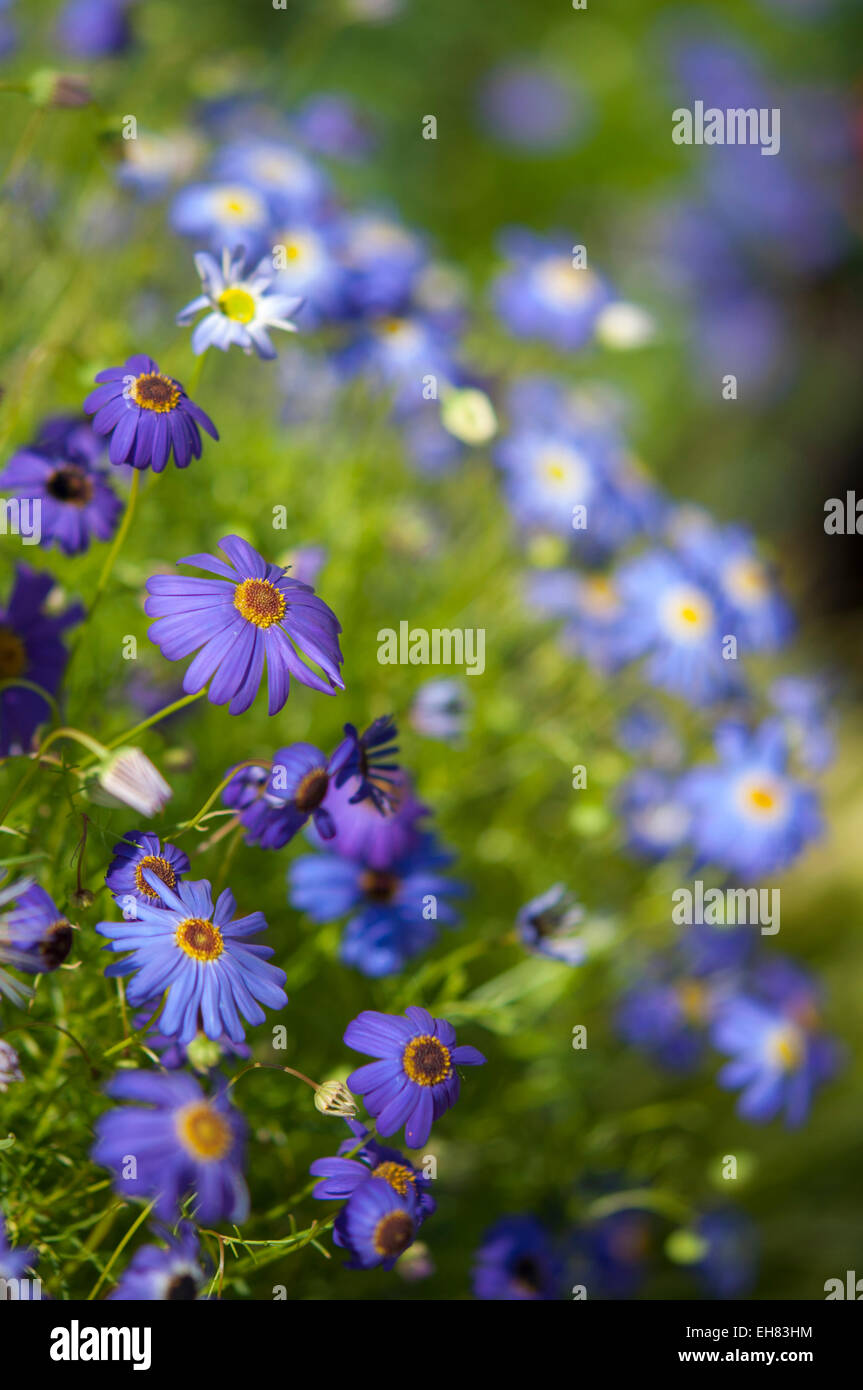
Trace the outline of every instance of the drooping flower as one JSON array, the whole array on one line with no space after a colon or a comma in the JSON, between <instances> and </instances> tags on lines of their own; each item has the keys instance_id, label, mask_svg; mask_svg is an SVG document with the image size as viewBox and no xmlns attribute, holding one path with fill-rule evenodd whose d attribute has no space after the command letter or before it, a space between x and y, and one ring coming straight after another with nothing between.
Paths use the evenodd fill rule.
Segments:
<instances>
[{"instance_id":1,"label":"drooping flower","mask_svg":"<svg viewBox=\"0 0 863 1390\"><path fill-rule=\"evenodd\" d=\"M154 360L143 354L135 354L121 367L109 368L97 374L95 380L100 383L84 402L84 410L94 417L93 426L98 434L110 436L108 454L112 464L129 464L139 469L153 468L154 472L162 472L173 451L176 466L184 469L192 459L201 458L202 448L199 426L217 441L219 436L214 424L201 408L190 399L179 381L162 373Z\"/></svg>"},{"instance_id":2,"label":"drooping flower","mask_svg":"<svg viewBox=\"0 0 863 1390\"><path fill-rule=\"evenodd\" d=\"M435 943L439 923L452 927L459 920L445 898L464 893L464 886L443 876L454 857L438 845L434 836L429 833L401 857L391 861L386 868L377 868L334 852L299 857L291 866L289 873L291 903L321 923L351 913L340 946L341 960L373 978L398 972L408 960Z\"/></svg>"},{"instance_id":3,"label":"drooping flower","mask_svg":"<svg viewBox=\"0 0 863 1390\"><path fill-rule=\"evenodd\" d=\"M14 454L0 476L0 491L12 492L20 499L39 506L40 545L47 549L54 544L68 556L87 551L91 538L107 541L114 533L123 505L106 481L106 470L98 465L98 450L91 447L95 437L90 427L75 419L48 421L36 443Z\"/></svg>"},{"instance_id":4,"label":"drooping flower","mask_svg":"<svg viewBox=\"0 0 863 1390\"><path fill-rule=\"evenodd\" d=\"M107 1094L116 1100L130 1100L139 1104L111 1109L97 1120L93 1161L115 1172L115 1189L126 1198L156 1198L155 1213L163 1222L175 1221L183 1198L195 1193L195 1216L203 1224L223 1220L242 1222L248 1211L248 1194L242 1173L245 1125L238 1111L231 1105L223 1088L207 1096L198 1083L186 1073L163 1074L141 1071L122 1071L107 1085Z\"/></svg>"},{"instance_id":5,"label":"drooping flower","mask_svg":"<svg viewBox=\"0 0 863 1390\"><path fill-rule=\"evenodd\" d=\"M198 1239L193 1226L182 1222L176 1237L164 1233L165 1247L149 1244L138 1249L116 1287L109 1295L109 1300L124 1301L194 1301L200 1296L205 1280Z\"/></svg>"},{"instance_id":6,"label":"drooping flower","mask_svg":"<svg viewBox=\"0 0 863 1390\"><path fill-rule=\"evenodd\" d=\"M820 832L821 824L816 793L790 776L787 770L788 752L784 733L778 721L768 719L751 734L742 724L726 722L717 727L715 742L720 761L714 764L699 764L684 776L680 791L691 812L690 838L700 862L714 864L751 881L788 867Z\"/></svg>"},{"instance_id":7,"label":"drooping flower","mask_svg":"<svg viewBox=\"0 0 863 1390\"><path fill-rule=\"evenodd\" d=\"M580 964L585 958L585 947L581 934L584 923L584 911L563 884L556 884L521 908L516 917L516 929L522 943L529 951L572 966Z\"/></svg>"},{"instance_id":8,"label":"drooping flower","mask_svg":"<svg viewBox=\"0 0 863 1390\"><path fill-rule=\"evenodd\" d=\"M155 619L148 636L172 662L198 652L186 672L182 686L187 693L197 693L209 683L208 698L212 704L229 703L230 713L240 714L251 706L259 687L266 657L270 715L280 712L288 698L291 674L303 684L328 695L345 688L339 669L343 659L337 638L342 628L331 609L307 586L289 578L283 568L267 562L239 536L226 536L219 543L230 563L209 554L195 554L178 561L218 575L216 579L158 575L148 579L145 611ZM324 676L319 676L302 658L319 666Z\"/></svg>"},{"instance_id":9,"label":"drooping flower","mask_svg":"<svg viewBox=\"0 0 863 1390\"><path fill-rule=\"evenodd\" d=\"M15 585L5 608L0 605L0 681L22 679L39 686L50 695L56 694L67 660L67 652L60 637L64 630L82 619L84 612L82 605L72 605L59 615L46 614L43 604L54 584L53 576L21 564L16 567ZM13 686L0 690L0 757L26 751L37 728L50 714L50 707L41 695L28 688Z\"/></svg>"},{"instance_id":10,"label":"drooping flower","mask_svg":"<svg viewBox=\"0 0 863 1390\"><path fill-rule=\"evenodd\" d=\"M157 836L145 831L131 830L113 848L114 857L105 876L107 886L121 907L125 907L124 899L131 898L134 903L146 902L158 906L163 905L161 897L144 878L144 870L150 870L173 891L190 866L190 861L184 851L169 843L162 846Z\"/></svg>"},{"instance_id":11,"label":"drooping flower","mask_svg":"<svg viewBox=\"0 0 863 1390\"><path fill-rule=\"evenodd\" d=\"M98 781L102 787L112 798L149 819L161 812L173 794L172 789L149 758L138 748L129 746L116 749L101 764L98 773Z\"/></svg>"},{"instance_id":12,"label":"drooping flower","mask_svg":"<svg viewBox=\"0 0 863 1390\"><path fill-rule=\"evenodd\" d=\"M528 1215L504 1217L487 1231L476 1254L473 1275L474 1296L482 1300L515 1301L546 1301L562 1297L563 1266L546 1229L535 1217Z\"/></svg>"},{"instance_id":13,"label":"drooping flower","mask_svg":"<svg viewBox=\"0 0 863 1390\"><path fill-rule=\"evenodd\" d=\"M397 736L397 729L392 716L380 716L360 736L352 723L344 726L345 738L333 756L333 763L336 769L335 784L337 789L350 779L355 779L349 801L351 805L369 798L383 815L389 807L388 788L395 784L394 773L398 772L398 764L389 760L398 752L398 747L393 741Z\"/></svg>"},{"instance_id":14,"label":"drooping flower","mask_svg":"<svg viewBox=\"0 0 863 1390\"><path fill-rule=\"evenodd\" d=\"M387 1182L368 1181L356 1188L336 1219L334 1230L334 1242L348 1251L352 1258L348 1264L349 1268L369 1269L380 1265L389 1271L415 1238L419 1224L415 1196L410 1186L400 1193Z\"/></svg>"},{"instance_id":15,"label":"drooping flower","mask_svg":"<svg viewBox=\"0 0 863 1390\"><path fill-rule=\"evenodd\" d=\"M224 247L220 264L210 253L200 252L195 255L195 265L202 283L202 293L183 308L176 317L179 325L189 324L203 311L207 311L195 326L192 336L192 350L199 356L212 346L226 352L231 345L237 345L247 353L256 352L262 359L273 359L277 355L267 331L274 328L290 332L296 332L296 326L290 320L302 303L302 299L277 292L271 258L264 258L247 275L245 254L241 251L232 254Z\"/></svg>"},{"instance_id":16,"label":"drooping flower","mask_svg":"<svg viewBox=\"0 0 863 1390\"><path fill-rule=\"evenodd\" d=\"M372 1179L385 1182L400 1196L411 1190L416 1201L416 1218L418 1226L436 1210L436 1202L431 1193L431 1182L399 1150L382 1145L377 1141L367 1137L368 1132L363 1125L353 1121L350 1125L354 1137L341 1143L337 1156L318 1159L309 1166L311 1175L322 1179L315 1187L312 1194L317 1200L340 1201L349 1199L359 1186ZM362 1148L355 1152L359 1139L367 1139Z\"/></svg>"},{"instance_id":17,"label":"drooping flower","mask_svg":"<svg viewBox=\"0 0 863 1390\"><path fill-rule=\"evenodd\" d=\"M348 1025L343 1039L351 1048L380 1059L356 1069L348 1078L349 1089L362 1096L380 1134L389 1136L405 1125L405 1139L409 1147L418 1148L426 1143L434 1121L440 1118L459 1098L460 1082L456 1067L482 1065L487 1060L475 1047L456 1044L455 1029L447 1021L433 1018L424 1008L409 1005L403 1017L365 1010Z\"/></svg>"},{"instance_id":18,"label":"drooping flower","mask_svg":"<svg viewBox=\"0 0 863 1390\"><path fill-rule=\"evenodd\" d=\"M106 977L135 977L127 986L127 999L136 1008L167 991L166 1002L159 1020L159 1031L188 1045L200 1029L213 1041L225 1034L234 1042L242 1042L245 1036L240 1014L251 1024L260 1024L265 1018L261 1003L278 1010L287 1004L284 972L268 963L273 949L246 941L267 928L261 911L234 920L236 902L230 890L224 890L214 905L209 882L182 880L173 891L158 874L143 868L142 876L160 902L140 901L136 920L97 923L96 930L111 942L105 949L132 954L106 968Z\"/></svg>"}]
</instances>

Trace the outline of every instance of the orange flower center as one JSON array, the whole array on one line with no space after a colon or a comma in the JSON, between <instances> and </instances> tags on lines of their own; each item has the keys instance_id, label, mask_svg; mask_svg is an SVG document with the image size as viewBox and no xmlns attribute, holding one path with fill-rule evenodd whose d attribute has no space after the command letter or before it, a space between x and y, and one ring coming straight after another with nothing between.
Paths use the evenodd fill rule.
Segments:
<instances>
[{"instance_id":1,"label":"orange flower center","mask_svg":"<svg viewBox=\"0 0 863 1390\"><path fill-rule=\"evenodd\" d=\"M186 954L197 960L205 962L216 960L223 953L224 945L221 930L212 922L206 919L190 918L180 923L176 930L175 943L184 950Z\"/></svg>"},{"instance_id":2,"label":"orange flower center","mask_svg":"<svg viewBox=\"0 0 863 1390\"><path fill-rule=\"evenodd\" d=\"M234 598L234 606L246 620L261 628L265 629L281 621L286 611L286 601L284 595L268 580L253 578L242 581L236 588Z\"/></svg>"}]
</instances>

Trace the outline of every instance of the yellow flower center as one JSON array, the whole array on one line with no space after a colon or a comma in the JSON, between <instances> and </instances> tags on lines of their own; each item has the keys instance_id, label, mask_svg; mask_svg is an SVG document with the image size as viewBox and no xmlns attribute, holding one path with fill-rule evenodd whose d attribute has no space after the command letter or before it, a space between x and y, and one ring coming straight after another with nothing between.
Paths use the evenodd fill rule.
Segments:
<instances>
[{"instance_id":1,"label":"yellow flower center","mask_svg":"<svg viewBox=\"0 0 863 1390\"><path fill-rule=\"evenodd\" d=\"M774 808L775 802L775 798L771 793L764 789L757 787L751 790L749 794L750 802L754 808L764 811L768 811Z\"/></svg>"},{"instance_id":2,"label":"yellow flower center","mask_svg":"<svg viewBox=\"0 0 863 1390\"><path fill-rule=\"evenodd\" d=\"M412 1170L405 1166L392 1161L386 1161L379 1164L372 1172L372 1177L382 1179L388 1183L399 1195L405 1195L409 1189L415 1186L416 1179Z\"/></svg>"},{"instance_id":3,"label":"yellow flower center","mask_svg":"<svg viewBox=\"0 0 863 1390\"><path fill-rule=\"evenodd\" d=\"M181 1108L176 1117L177 1133L181 1143L192 1156L202 1161L216 1161L222 1159L230 1149L232 1137L227 1119L205 1101L195 1101Z\"/></svg>"},{"instance_id":4,"label":"yellow flower center","mask_svg":"<svg viewBox=\"0 0 863 1390\"><path fill-rule=\"evenodd\" d=\"M234 321L244 324L251 322L255 318L256 306L253 296L243 289L236 287L229 287L218 298L218 308L223 315Z\"/></svg>"},{"instance_id":5,"label":"yellow flower center","mask_svg":"<svg viewBox=\"0 0 863 1390\"><path fill-rule=\"evenodd\" d=\"M159 413L166 413L175 409L180 397L180 390L169 378L159 372L150 372L137 377L131 387L130 394L134 402L143 409Z\"/></svg>"},{"instance_id":6,"label":"yellow flower center","mask_svg":"<svg viewBox=\"0 0 863 1390\"><path fill-rule=\"evenodd\" d=\"M695 1023L704 1021L706 1006L706 994L702 985L694 980L686 980L681 983L677 990L679 1004L686 1019L691 1022Z\"/></svg>"},{"instance_id":7,"label":"yellow flower center","mask_svg":"<svg viewBox=\"0 0 863 1390\"><path fill-rule=\"evenodd\" d=\"M374 1245L378 1254L385 1258L394 1258L401 1254L412 1242L414 1231L413 1221L408 1212L403 1210L397 1210L387 1214L376 1225L374 1235Z\"/></svg>"},{"instance_id":8,"label":"yellow flower center","mask_svg":"<svg viewBox=\"0 0 863 1390\"><path fill-rule=\"evenodd\" d=\"M0 679L13 679L18 676L26 669L27 663L26 649L21 639L8 627L0 626Z\"/></svg>"},{"instance_id":9,"label":"yellow flower center","mask_svg":"<svg viewBox=\"0 0 863 1390\"><path fill-rule=\"evenodd\" d=\"M254 578L244 580L236 587L233 606L249 621L261 628L267 628L281 621L286 611L286 600L282 593L268 580Z\"/></svg>"},{"instance_id":10,"label":"yellow flower center","mask_svg":"<svg viewBox=\"0 0 863 1390\"><path fill-rule=\"evenodd\" d=\"M447 1079L453 1070L449 1051L437 1038L430 1035L421 1035L414 1038L407 1044L403 1056L403 1066L406 1073L411 1080L422 1086L433 1086Z\"/></svg>"},{"instance_id":11,"label":"yellow flower center","mask_svg":"<svg viewBox=\"0 0 863 1390\"><path fill-rule=\"evenodd\" d=\"M218 959L224 949L222 934L218 927L210 920L197 918L183 920L177 927L175 939L178 946L194 959L205 962Z\"/></svg>"},{"instance_id":12,"label":"yellow flower center","mask_svg":"<svg viewBox=\"0 0 863 1390\"><path fill-rule=\"evenodd\" d=\"M159 899L159 894L147 882L144 877L144 871L148 870L157 877L170 889L174 890L176 886L176 875L171 865L163 856L148 855L141 859L135 869L135 881L137 889L153 899Z\"/></svg>"},{"instance_id":13,"label":"yellow flower center","mask_svg":"<svg viewBox=\"0 0 863 1390\"><path fill-rule=\"evenodd\" d=\"M803 1060L804 1048L803 1039L799 1030L791 1025L777 1029L771 1036L769 1042L769 1050L772 1061L783 1070L788 1071L797 1069Z\"/></svg>"}]
</instances>

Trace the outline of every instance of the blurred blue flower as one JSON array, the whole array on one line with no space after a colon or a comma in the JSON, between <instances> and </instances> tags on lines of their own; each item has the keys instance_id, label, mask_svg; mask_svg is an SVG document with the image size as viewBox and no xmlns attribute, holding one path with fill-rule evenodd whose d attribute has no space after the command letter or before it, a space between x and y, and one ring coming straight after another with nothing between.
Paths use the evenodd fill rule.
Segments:
<instances>
[{"instance_id":1,"label":"blurred blue flower","mask_svg":"<svg viewBox=\"0 0 863 1390\"><path fill-rule=\"evenodd\" d=\"M547 1231L537 1219L530 1215L505 1216L486 1232L476 1253L473 1274L473 1289L476 1298L483 1300L512 1301L547 1301L561 1298L563 1293L563 1266Z\"/></svg>"},{"instance_id":2,"label":"blurred blue flower","mask_svg":"<svg viewBox=\"0 0 863 1390\"><path fill-rule=\"evenodd\" d=\"M502 238L501 249L511 265L496 277L493 287L494 309L514 336L544 339L563 351L573 351L585 345L593 336L599 314L613 299L612 291L605 281L591 269L574 265L572 248L564 238L544 238L523 230L512 230Z\"/></svg>"},{"instance_id":3,"label":"blurred blue flower","mask_svg":"<svg viewBox=\"0 0 863 1390\"><path fill-rule=\"evenodd\" d=\"M193 1301L199 1297L205 1281L197 1235L191 1223L181 1223L176 1236L164 1233L165 1247L150 1244L140 1247L135 1253L116 1287L109 1295L109 1300L124 1301Z\"/></svg>"}]
</instances>

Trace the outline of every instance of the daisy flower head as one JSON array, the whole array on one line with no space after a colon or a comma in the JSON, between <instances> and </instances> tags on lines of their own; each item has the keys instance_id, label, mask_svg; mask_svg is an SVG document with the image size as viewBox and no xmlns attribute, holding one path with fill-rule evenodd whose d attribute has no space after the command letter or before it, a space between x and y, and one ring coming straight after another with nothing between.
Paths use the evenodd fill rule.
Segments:
<instances>
[{"instance_id":1,"label":"daisy flower head","mask_svg":"<svg viewBox=\"0 0 863 1390\"><path fill-rule=\"evenodd\" d=\"M216 183L187 185L177 194L171 209L171 225L180 235L204 239L217 250L224 245L242 245L262 251L267 230L272 223L273 213L269 200L260 190L238 179L229 178Z\"/></svg>"},{"instance_id":2,"label":"daisy flower head","mask_svg":"<svg viewBox=\"0 0 863 1390\"><path fill-rule=\"evenodd\" d=\"M79 426L80 422L56 421L49 424L34 444L16 453L0 474L0 491L14 493L20 500L29 499L32 507L38 503L41 528L40 545L48 550L54 544L67 555L81 554L88 549L91 539L107 541L114 533L123 505L106 481L106 470L98 466L87 437L95 439L89 427L63 428L70 425Z\"/></svg>"},{"instance_id":3,"label":"daisy flower head","mask_svg":"<svg viewBox=\"0 0 863 1390\"><path fill-rule=\"evenodd\" d=\"M789 867L822 829L816 792L788 774L788 748L784 731L779 721L768 719L753 732L737 722L724 722L717 727L715 742L719 760L716 764L698 764L687 773L680 784L681 797L691 812L690 840L700 863L711 863L751 881Z\"/></svg>"},{"instance_id":4,"label":"daisy flower head","mask_svg":"<svg viewBox=\"0 0 863 1390\"><path fill-rule=\"evenodd\" d=\"M154 892L154 901L138 903L136 919L98 923L96 931L110 940L106 950L131 953L106 968L105 976L135 976L125 991L129 1002L135 1009L167 991L166 1002L159 1019L159 1032L189 1045L200 1029L214 1042L226 1034L234 1042L243 1042L245 1034L240 1014L252 1025L265 1021L262 1005L279 1010L287 1004L284 972L268 962L273 949L247 941L267 928L266 920L260 911L235 919L236 902L230 890L224 890L214 904L209 882L182 880L173 891L160 876L145 867L141 876Z\"/></svg>"},{"instance_id":5,"label":"daisy flower head","mask_svg":"<svg viewBox=\"0 0 863 1390\"><path fill-rule=\"evenodd\" d=\"M56 694L67 660L67 652L61 639L65 628L81 621L85 611L81 605L73 605L59 615L44 612L45 601L54 586L53 577L49 573L35 571L20 563L16 568L14 586L6 604L0 603L0 682L23 680L39 686L50 695ZM13 684L0 691L0 757L26 751L38 726L50 715L50 707L44 698L34 690Z\"/></svg>"},{"instance_id":6,"label":"daisy flower head","mask_svg":"<svg viewBox=\"0 0 863 1390\"><path fill-rule=\"evenodd\" d=\"M108 1297L116 1301L194 1301L199 1297L205 1281L205 1275L202 1269L198 1238L191 1223L181 1223L176 1237L165 1234L166 1247L149 1244L138 1249L117 1286Z\"/></svg>"},{"instance_id":7,"label":"daisy flower head","mask_svg":"<svg viewBox=\"0 0 863 1390\"><path fill-rule=\"evenodd\" d=\"M198 693L210 682L208 698L212 704L229 704L230 714L240 714L252 705L261 681L266 657L270 715L278 714L288 699L291 675L301 683L328 695L345 688L339 669L343 659L337 638L342 628L331 609L315 593L311 586L289 578L282 567L269 563L239 536L226 536L219 543L228 561L206 553L186 557L177 562L206 570L218 578L197 578L157 575L147 581L146 613L155 620L148 634L168 660L175 661L198 652L185 673L183 688L188 693ZM323 674L317 674L302 658L315 663Z\"/></svg>"},{"instance_id":8,"label":"daisy flower head","mask_svg":"<svg viewBox=\"0 0 863 1390\"><path fill-rule=\"evenodd\" d=\"M7 943L17 969L30 974L50 973L58 969L66 960L72 948L74 929L47 892L35 883L19 887L14 908L5 915L0 924L0 940Z\"/></svg>"},{"instance_id":9,"label":"daisy flower head","mask_svg":"<svg viewBox=\"0 0 863 1390\"><path fill-rule=\"evenodd\" d=\"M554 1250L548 1233L541 1223L531 1215L506 1216L486 1232L477 1254L473 1275L474 1294L478 1299L501 1301L537 1301L552 1300L561 1296L564 1270L559 1257Z\"/></svg>"},{"instance_id":10,"label":"daisy flower head","mask_svg":"<svg viewBox=\"0 0 863 1390\"><path fill-rule=\"evenodd\" d=\"M369 1181L356 1188L339 1214L334 1225L334 1241L352 1255L348 1268L366 1269L381 1266L387 1270L392 1269L398 1259L414 1241L419 1225L416 1199L410 1186L400 1193L386 1182Z\"/></svg>"},{"instance_id":11,"label":"daisy flower head","mask_svg":"<svg viewBox=\"0 0 863 1390\"><path fill-rule=\"evenodd\" d=\"M386 1137L404 1126L406 1144L412 1148L422 1147L428 1139L432 1126L458 1099L461 1084L455 1067L483 1065L486 1059L475 1047L456 1044L455 1030L449 1022L434 1018L422 1007L408 1006L404 1016L364 1011L348 1025L343 1039L350 1048L379 1059L354 1071L346 1083L354 1093L362 1095L367 1109L375 1117L377 1130Z\"/></svg>"},{"instance_id":12,"label":"daisy flower head","mask_svg":"<svg viewBox=\"0 0 863 1390\"><path fill-rule=\"evenodd\" d=\"M142 902L158 906L163 904L158 892L150 886L144 876L145 870L149 870L172 891L190 867L189 858L182 850L167 842L163 847L156 835L132 829L113 848L114 857L105 876L105 883L122 908L126 906L126 899L131 898L130 907Z\"/></svg>"},{"instance_id":13,"label":"daisy flower head","mask_svg":"<svg viewBox=\"0 0 863 1390\"><path fill-rule=\"evenodd\" d=\"M581 934L584 924L584 910L565 886L558 883L523 906L517 914L516 927L520 940L528 951L573 966L581 964L585 957L586 950Z\"/></svg>"},{"instance_id":14,"label":"daisy flower head","mask_svg":"<svg viewBox=\"0 0 863 1390\"><path fill-rule=\"evenodd\" d=\"M290 320L302 303L301 298L279 293L275 287L275 275L271 260L264 258L247 274L244 251L240 250L232 254L224 248L220 262L207 252L196 253L194 260L202 285L202 293L183 308L177 316L178 325L190 324L202 311L206 311L192 332L192 350L199 356L212 346L226 352L232 345L238 345L247 354L254 352L263 359L274 359L277 355L267 331L274 328L295 333L296 327Z\"/></svg>"},{"instance_id":15,"label":"daisy flower head","mask_svg":"<svg viewBox=\"0 0 863 1390\"><path fill-rule=\"evenodd\" d=\"M188 397L181 383L163 373L153 359L143 354L135 354L123 366L106 369L96 375L97 388L84 401L84 411L94 416L93 427L98 434L109 436L108 454L112 465L128 464L139 469L153 468L154 473L163 471L172 453L177 467L185 468L193 458L200 459L202 451L200 428L217 441L219 436L214 424L199 406Z\"/></svg>"},{"instance_id":16,"label":"daisy flower head","mask_svg":"<svg viewBox=\"0 0 863 1390\"><path fill-rule=\"evenodd\" d=\"M102 1115L96 1125L96 1141L92 1153L93 1161L114 1172L116 1191L126 1198L156 1198L154 1211L160 1220L171 1223L177 1218L183 1198L196 1194L195 1217L203 1223L225 1220L241 1222L248 1213L248 1194L242 1171L246 1126L222 1088L207 1095L195 1079L183 1071L169 1074L124 1069L105 1088L112 1099L133 1101L137 1104L117 1107Z\"/></svg>"},{"instance_id":17,"label":"daisy flower head","mask_svg":"<svg viewBox=\"0 0 863 1390\"><path fill-rule=\"evenodd\" d=\"M585 264L579 263L567 239L540 237L523 230L512 230L503 237L502 249L511 264L499 274L493 289L496 312L514 336L542 339L565 351L577 350L593 337L601 311L611 302L612 294L606 282Z\"/></svg>"},{"instance_id":18,"label":"daisy flower head","mask_svg":"<svg viewBox=\"0 0 863 1390\"><path fill-rule=\"evenodd\" d=\"M721 1070L717 1079L722 1089L741 1090L738 1112L742 1118L754 1123L766 1123L782 1113L789 1128L799 1127L807 1118L816 1089L833 1075L838 1059L833 1041L817 1031L800 1016L791 1016L783 1009L744 994L726 999L718 1012L713 1031L713 1045L731 1058Z\"/></svg>"},{"instance_id":19,"label":"daisy flower head","mask_svg":"<svg viewBox=\"0 0 863 1390\"><path fill-rule=\"evenodd\" d=\"M317 1159L310 1166L310 1174L321 1179L315 1187L312 1194L317 1200L342 1201L350 1198L358 1187L372 1179L385 1182L398 1194L403 1196L410 1191L416 1200L416 1220L419 1225L436 1210L436 1202L431 1193L431 1180L425 1177L399 1150L382 1145L368 1136L366 1128L357 1122L348 1122L356 1137L344 1141L339 1148L337 1156ZM366 1139L362 1148L356 1151L358 1139Z\"/></svg>"}]
</instances>

